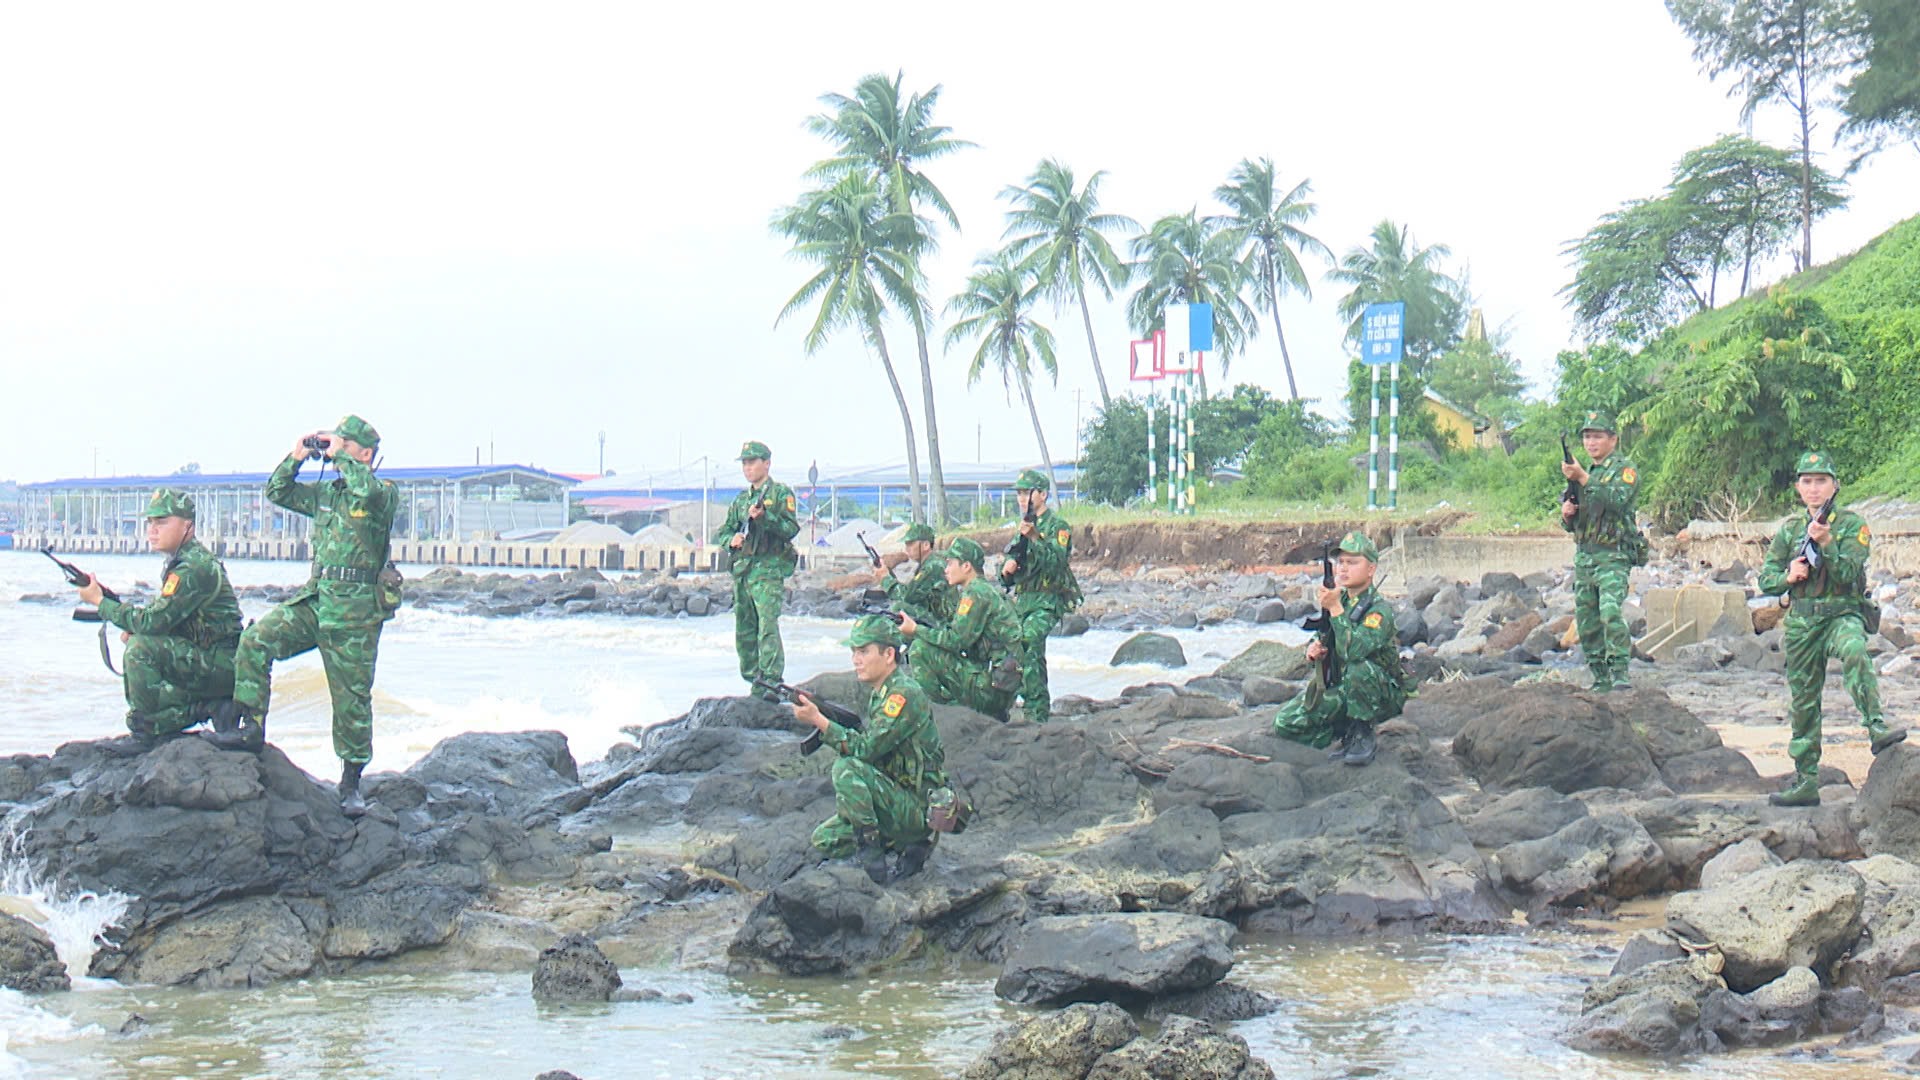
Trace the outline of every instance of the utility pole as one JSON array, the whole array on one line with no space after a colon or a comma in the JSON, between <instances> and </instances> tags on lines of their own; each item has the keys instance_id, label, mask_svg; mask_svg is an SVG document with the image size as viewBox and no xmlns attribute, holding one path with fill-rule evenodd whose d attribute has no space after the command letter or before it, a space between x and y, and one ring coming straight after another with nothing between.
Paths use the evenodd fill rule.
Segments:
<instances>
[{"instance_id":1,"label":"utility pole","mask_svg":"<svg viewBox=\"0 0 1920 1080\"><path fill-rule=\"evenodd\" d=\"M598 433L599 454L597 475L605 476L605 456L606 432L601 429Z\"/></svg>"}]
</instances>

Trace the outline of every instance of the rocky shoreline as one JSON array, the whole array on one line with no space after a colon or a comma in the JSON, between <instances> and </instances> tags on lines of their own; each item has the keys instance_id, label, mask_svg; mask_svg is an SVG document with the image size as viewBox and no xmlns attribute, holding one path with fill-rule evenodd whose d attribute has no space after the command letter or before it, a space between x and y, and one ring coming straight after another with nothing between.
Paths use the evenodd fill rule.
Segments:
<instances>
[{"instance_id":1,"label":"rocky shoreline","mask_svg":"<svg viewBox=\"0 0 1920 1080\"><path fill-rule=\"evenodd\" d=\"M534 972L556 947L586 967L544 981L625 994L599 963L838 976L933 963L992 964L994 993L1048 1010L996 1040L968 1077L1271 1076L1226 1026L1286 1006L1230 981L1239 932L1325 936L1521 932L1664 897L1664 925L1629 941L1608 978L1587 989L1565 1041L1582 1050L1669 1056L1833 1038L1871 1061L1910 1062L1920 992L1920 744L1867 757L1835 677L1828 686L1830 761L1820 808L1788 811L1765 804L1774 785L1739 748L1749 736L1783 744L1785 695L1767 630L1734 627L1673 664L1634 664L1635 691L1597 696L1583 689L1557 625L1571 605L1563 579L1492 575L1471 586L1416 581L1396 604L1422 689L1401 718L1382 725L1376 764L1355 770L1271 735L1272 704L1296 693L1307 671L1302 649L1263 641L1216 671L1130 688L1114 699L1062 698L1053 725L1000 724L960 708L936 710L953 773L980 807L974 828L943 843L922 875L883 889L848 865L817 865L806 837L832 807L827 754L800 758L787 708L744 698L713 698L582 765L559 732L457 735L405 771L367 777L368 816L344 819L330 790L271 749L256 757L185 737L135 757L104 741L0 759L0 806L18 854L69 889L120 892L136 898L88 973L131 982L216 988L396 967ZM1153 570L1091 593L1092 623L1153 591L1159 607L1214 614L1297 604L1286 577L1226 573L1179 581ZM23 920L0 915L0 985L57 993L66 979L42 933ZM1918 629L1906 589L1884 582L1889 619L1876 643L1890 718L1910 719L1920 700L1899 636ZM812 680L823 697L852 703L858 686L844 673ZM1164 1019L1151 1037L1118 1007Z\"/></svg>"}]
</instances>

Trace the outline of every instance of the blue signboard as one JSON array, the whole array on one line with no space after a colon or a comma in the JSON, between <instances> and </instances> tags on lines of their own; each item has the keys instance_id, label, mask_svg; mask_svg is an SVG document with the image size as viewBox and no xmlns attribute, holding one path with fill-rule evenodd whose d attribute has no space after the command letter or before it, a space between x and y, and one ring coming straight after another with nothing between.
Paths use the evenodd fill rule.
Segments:
<instances>
[{"instance_id":1,"label":"blue signboard","mask_svg":"<svg viewBox=\"0 0 1920 1080\"><path fill-rule=\"evenodd\" d=\"M1401 362L1403 358L1405 303L1397 302L1369 304L1363 312L1361 343L1361 359L1364 364L1375 365Z\"/></svg>"},{"instance_id":2,"label":"blue signboard","mask_svg":"<svg viewBox=\"0 0 1920 1080\"><path fill-rule=\"evenodd\" d=\"M1214 350L1214 327L1212 305L1207 303L1195 303L1190 305L1189 343L1192 350L1198 352L1209 353Z\"/></svg>"}]
</instances>

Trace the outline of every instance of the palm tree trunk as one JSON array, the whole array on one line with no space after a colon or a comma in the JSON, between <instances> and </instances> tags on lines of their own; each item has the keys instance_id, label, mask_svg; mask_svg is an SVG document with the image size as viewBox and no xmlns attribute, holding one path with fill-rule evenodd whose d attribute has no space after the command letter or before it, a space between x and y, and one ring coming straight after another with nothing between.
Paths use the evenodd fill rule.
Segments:
<instances>
[{"instance_id":1,"label":"palm tree trunk","mask_svg":"<svg viewBox=\"0 0 1920 1080\"><path fill-rule=\"evenodd\" d=\"M905 435L909 473L909 496L912 522L923 522L920 488L918 449L913 427L912 413L887 349L877 312L869 311L867 316L869 337L880 357L899 409Z\"/></svg>"},{"instance_id":2,"label":"palm tree trunk","mask_svg":"<svg viewBox=\"0 0 1920 1080\"><path fill-rule=\"evenodd\" d=\"M1279 313L1277 275L1273 268L1273 260L1268 258L1268 292L1272 309L1274 327L1283 357L1283 363L1289 386L1290 399L1297 401L1299 396Z\"/></svg>"},{"instance_id":3,"label":"palm tree trunk","mask_svg":"<svg viewBox=\"0 0 1920 1080\"><path fill-rule=\"evenodd\" d=\"M923 402L929 453L931 497L931 520L937 523L936 528L944 528L949 521L936 416L932 373L924 319L916 314L914 322L922 380Z\"/></svg>"},{"instance_id":4,"label":"palm tree trunk","mask_svg":"<svg viewBox=\"0 0 1920 1080\"><path fill-rule=\"evenodd\" d=\"M1024 398L1027 405L1041 455L1044 470L1049 486L1049 493L1057 499L1057 492L1054 488L1054 470L1032 393L1030 378L1023 373L1019 378Z\"/></svg>"},{"instance_id":5,"label":"palm tree trunk","mask_svg":"<svg viewBox=\"0 0 1920 1080\"><path fill-rule=\"evenodd\" d=\"M1110 395L1099 360L1096 339L1091 321L1089 308L1084 289L1084 282L1076 282L1076 291L1090 350L1090 354L1102 400L1103 410L1111 406Z\"/></svg>"}]
</instances>

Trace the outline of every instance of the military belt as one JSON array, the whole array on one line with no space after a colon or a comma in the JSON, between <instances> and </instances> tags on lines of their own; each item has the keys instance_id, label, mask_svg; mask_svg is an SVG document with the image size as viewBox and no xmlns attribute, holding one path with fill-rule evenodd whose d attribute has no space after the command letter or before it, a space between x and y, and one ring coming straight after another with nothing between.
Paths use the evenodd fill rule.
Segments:
<instances>
[{"instance_id":1,"label":"military belt","mask_svg":"<svg viewBox=\"0 0 1920 1080\"><path fill-rule=\"evenodd\" d=\"M1810 599L1803 598L1792 600L1789 611L1808 618L1825 618L1840 615L1861 613L1861 601L1859 597L1849 596L1847 597L1826 597Z\"/></svg>"},{"instance_id":2,"label":"military belt","mask_svg":"<svg viewBox=\"0 0 1920 1080\"><path fill-rule=\"evenodd\" d=\"M312 571L316 580L328 580L364 584L374 584L377 578L378 570L314 564Z\"/></svg>"}]
</instances>

